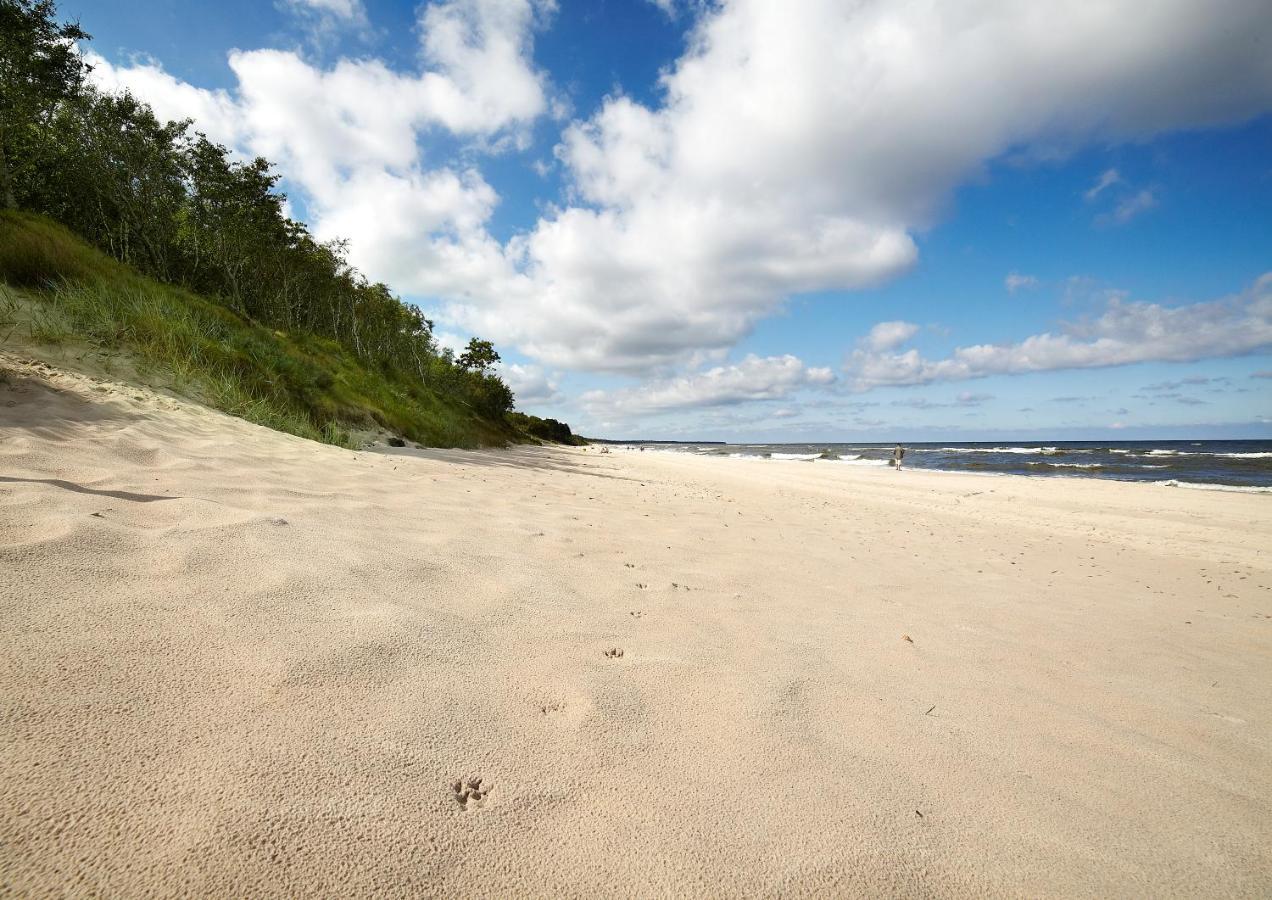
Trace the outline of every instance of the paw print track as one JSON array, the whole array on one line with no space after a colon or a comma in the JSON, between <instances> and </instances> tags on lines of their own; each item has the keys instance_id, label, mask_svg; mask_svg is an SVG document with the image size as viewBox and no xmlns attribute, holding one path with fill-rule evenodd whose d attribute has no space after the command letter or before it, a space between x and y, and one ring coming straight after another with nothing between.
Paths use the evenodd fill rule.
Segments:
<instances>
[{"instance_id":1,"label":"paw print track","mask_svg":"<svg viewBox=\"0 0 1272 900\"><path fill-rule=\"evenodd\" d=\"M610 659L622 658L624 654L623 648L610 648L603 651L604 657Z\"/></svg>"},{"instance_id":2,"label":"paw print track","mask_svg":"<svg viewBox=\"0 0 1272 900\"><path fill-rule=\"evenodd\" d=\"M634 610L629 612L631 616L637 618L641 618L643 614L641 610Z\"/></svg>"},{"instance_id":3,"label":"paw print track","mask_svg":"<svg viewBox=\"0 0 1272 900\"><path fill-rule=\"evenodd\" d=\"M479 777L470 777L455 780L451 786L454 797L461 808L465 810L481 806L492 788L488 785L483 786L483 779Z\"/></svg>"}]
</instances>

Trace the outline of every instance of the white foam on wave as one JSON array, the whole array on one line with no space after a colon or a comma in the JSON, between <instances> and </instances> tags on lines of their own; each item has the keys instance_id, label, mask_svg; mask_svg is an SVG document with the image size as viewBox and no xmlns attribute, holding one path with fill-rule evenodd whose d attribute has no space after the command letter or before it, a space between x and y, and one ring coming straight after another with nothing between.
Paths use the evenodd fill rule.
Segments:
<instances>
[{"instance_id":1,"label":"white foam on wave","mask_svg":"<svg viewBox=\"0 0 1272 900\"><path fill-rule=\"evenodd\" d=\"M770 454L770 458L776 460L799 461L811 461L818 458L820 454L809 454L781 453L775 452Z\"/></svg>"},{"instance_id":2,"label":"white foam on wave","mask_svg":"<svg viewBox=\"0 0 1272 900\"><path fill-rule=\"evenodd\" d=\"M1068 463L1032 462L1028 465L1037 466L1047 466L1061 468L1075 468L1084 469L1101 468L1100 464Z\"/></svg>"},{"instance_id":3,"label":"white foam on wave","mask_svg":"<svg viewBox=\"0 0 1272 900\"><path fill-rule=\"evenodd\" d=\"M1033 448L1011 447L975 448L944 447L939 449L944 452L965 453L996 453L1019 454L1039 454L1049 451L1054 451L1058 448Z\"/></svg>"},{"instance_id":4,"label":"white foam on wave","mask_svg":"<svg viewBox=\"0 0 1272 900\"><path fill-rule=\"evenodd\" d=\"M1240 452L1236 453L1219 453L1214 455L1226 458L1245 459L1249 459L1272 458L1272 452L1247 452L1243 453Z\"/></svg>"},{"instance_id":5,"label":"white foam on wave","mask_svg":"<svg viewBox=\"0 0 1272 900\"><path fill-rule=\"evenodd\" d=\"M1244 486L1188 482L1171 479L1171 480L1153 483L1160 486L1184 488L1198 490L1246 493L1272 493L1272 486Z\"/></svg>"},{"instance_id":6,"label":"white foam on wave","mask_svg":"<svg viewBox=\"0 0 1272 900\"><path fill-rule=\"evenodd\" d=\"M870 466L887 466L890 464L888 460L876 459L864 459L857 457L850 458L845 457L840 459L830 460L823 460L823 462L845 465Z\"/></svg>"}]
</instances>

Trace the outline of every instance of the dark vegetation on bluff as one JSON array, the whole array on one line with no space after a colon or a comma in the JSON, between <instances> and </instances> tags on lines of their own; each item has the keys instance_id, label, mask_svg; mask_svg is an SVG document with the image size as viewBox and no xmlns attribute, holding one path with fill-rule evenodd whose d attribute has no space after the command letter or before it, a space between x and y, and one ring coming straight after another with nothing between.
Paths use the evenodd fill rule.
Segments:
<instances>
[{"instance_id":1,"label":"dark vegetation on bluff","mask_svg":"<svg viewBox=\"0 0 1272 900\"><path fill-rule=\"evenodd\" d=\"M290 219L269 161L238 159L184 122L160 122L148 106L130 95L107 95L92 87L75 43L90 38L77 24L58 23L53 0L0 0L0 274L5 332L23 326L37 342L86 344L122 354L218 408L271 427L335 443L351 443L350 431L383 429L429 445L476 446L523 440L578 441L565 423L514 412L514 394L494 370L500 356L489 342L474 339L458 358L435 342L432 322L381 284L370 282L347 262L346 243L316 241L303 224Z\"/></svg>"}]
</instances>

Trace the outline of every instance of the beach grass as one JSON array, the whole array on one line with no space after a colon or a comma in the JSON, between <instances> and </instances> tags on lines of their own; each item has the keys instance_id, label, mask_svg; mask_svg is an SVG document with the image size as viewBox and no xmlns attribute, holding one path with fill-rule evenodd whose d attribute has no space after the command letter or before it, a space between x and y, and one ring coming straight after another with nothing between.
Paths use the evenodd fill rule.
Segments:
<instances>
[{"instance_id":1,"label":"beach grass","mask_svg":"<svg viewBox=\"0 0 1272 900\"><path fill-rule=\"evenodd\" d=\"M527 437L510 422L485 419L460 399L393 373L373 370L336 342L310 334L282 332L250 321L225 306L178 287L147 278L93 248L59 225L36 215L0 213L0 278L10 323L0 331L1 338L19 328L32 343L46 345L84 344L103 352L126 355L142 377L167 383L180 392L248 421L308 438L348 446L358 443L358 433L384 430L428 446L463 447L502 445Z\"/></svg>"}]
</instances>

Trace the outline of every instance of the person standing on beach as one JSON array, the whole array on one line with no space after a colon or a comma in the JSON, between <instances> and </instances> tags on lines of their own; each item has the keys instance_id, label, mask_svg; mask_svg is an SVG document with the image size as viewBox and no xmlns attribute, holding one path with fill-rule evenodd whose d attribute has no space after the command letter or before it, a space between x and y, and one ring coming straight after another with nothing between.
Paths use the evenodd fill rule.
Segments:
<instances>
[{"instance_id":1,"label":"person standing on beach","mask_svg":"<svg viewBox=\"0 0 1272 900\"><path fill-rule=\"evenodd\" d=\"M893 463L898 472L902 467L902 463L905 453L903 446L898 443L895 448L893 455Z\"/></svg>"}]
</instances>

